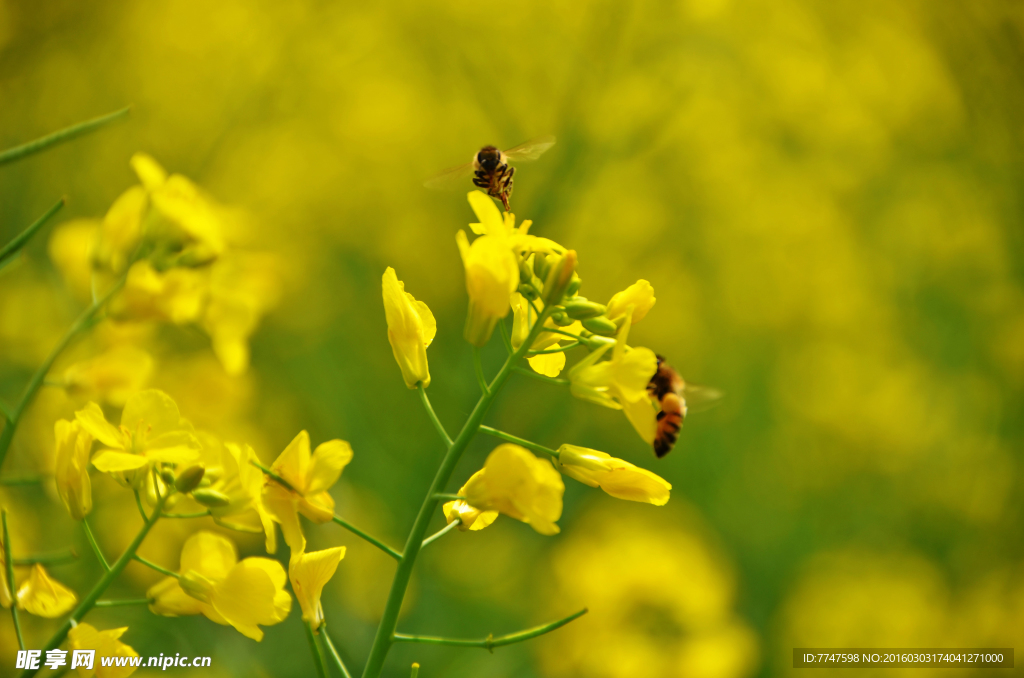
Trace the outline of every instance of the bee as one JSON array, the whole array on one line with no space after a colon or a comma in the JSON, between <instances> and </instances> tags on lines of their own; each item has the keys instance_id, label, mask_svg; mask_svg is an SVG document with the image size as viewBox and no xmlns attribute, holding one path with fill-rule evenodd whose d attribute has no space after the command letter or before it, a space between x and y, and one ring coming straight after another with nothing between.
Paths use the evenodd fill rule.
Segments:
<instances>
[{"instance_id":1,"label":"bee","mask_svg":"<svg viewBox=\"0 0 1024 678\"><path fill-rule=\"evenodd\" d=\"M653 447L656 456L661 459L671 451L677 440L688 411L687 398L698 405L710 405L721 398L722 394L716 390L688 385L683 379L665 360L663 356L657 355L657 370L650 380L647 387L648 394L659 408L657 416L657 427Z\"/></svg>"},{"instance_id":2,"label":"bee","mask_svg":"<svg viewBox=\"0 0 1024 678\"><path fill-rule=\"evenodd\" d=\"M555 136L548 135L524 143L502 152L495 146L485 146L475 153L470 163L447 169L425 182L423 186L433 189L440 189L452 187L472 175L474 185L486 191L489 196L500 199L506 211L510 211L510 198L513 188L513 177L516 169L509 162L518 163L535 160L555 144Z\"/></svg>"}]
</instances>

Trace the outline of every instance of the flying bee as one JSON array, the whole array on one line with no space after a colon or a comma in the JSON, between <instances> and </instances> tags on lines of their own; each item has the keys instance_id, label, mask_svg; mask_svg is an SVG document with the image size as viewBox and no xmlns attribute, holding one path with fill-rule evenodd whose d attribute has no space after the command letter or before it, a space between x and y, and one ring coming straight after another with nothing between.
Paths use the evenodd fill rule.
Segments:
<instances>
[{"instance_id":1,"label":"flying bee","mask_svg":"<svg viewBox=\"0 0 1024 678\"><path fill-rule=\"evenodd\" d=\"M512 166L510 162L518 163L535 160L555 144L555 136L548 135L524 143L502 152L495 146L485 146L475 153L470 163L447 169L425 182L424 186L431 189L441 189L453 187L471 175L473 184L486 191L489 196L500 199L506 211L510 211L510 198L513 188L513 177L516 168Z\"/></svg>"},{"instance_id":2,"label":"flying bee","mask_svg":"<svg viewBox=\"0 0 1024 678\"><path fill-rule=\"evenodd\" d=\"M721 398L722 394L718 390L688 385L683 379L665 360L663 356L657 355L657 370L648 383L647 390L652 400L658 405L657 426L653 447L657 457L662 458L670 452L675 444L688 411L688 399L693 405L708 406Z\"/></svg>"}]
</instances>

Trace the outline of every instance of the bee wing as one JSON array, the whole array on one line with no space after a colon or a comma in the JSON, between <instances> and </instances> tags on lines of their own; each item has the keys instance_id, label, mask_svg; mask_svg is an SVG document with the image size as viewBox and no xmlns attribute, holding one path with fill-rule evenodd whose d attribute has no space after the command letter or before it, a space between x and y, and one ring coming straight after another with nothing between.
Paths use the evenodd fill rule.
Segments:
<instances>
[{"instance_id":1,"label":"bee wing","mask_svg":"<svg viewBox=\"0 0 1024 678\"><path fill-rule=\"evenodd\" d=\"M504 152L510 161L516 162L520 162L538 159L541 155L553 146L557 139L552 135L546 135L521 144L505 151Z\"/></svg>"},{"instance_id":2,"label":"bee wing","mask_svg":"<svg viewBox=\"0 0 1024 678\"><path fill-rule=\"evenodd\" d=\"M724 396L724 393L717 389L706 387L686 384L683 390L683 395L687 408L689 412L700 412L708 410L718 404Z\"/></svg>"},{"instance_id":3,"label":"bee wing","mask_svg":"<svg viewBox=\"0 0 1024 678\"><path fill-rule=\"evenodd\" d=\"M425 181L424 186L429 189L443 190L455 188L471 176L473 169L473 162L458 166L446 169L435 176Z\"/></svg>"}]
</instances>

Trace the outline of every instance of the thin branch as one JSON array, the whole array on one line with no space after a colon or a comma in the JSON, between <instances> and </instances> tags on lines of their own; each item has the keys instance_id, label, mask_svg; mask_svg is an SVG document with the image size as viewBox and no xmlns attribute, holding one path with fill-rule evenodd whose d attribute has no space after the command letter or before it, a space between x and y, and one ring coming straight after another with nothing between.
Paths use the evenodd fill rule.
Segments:
<instances>
[{"instance_id":1,"label":"thin branch","mask_svg":"<svg viewBox=\"0 0 1024 678\"><path fill-rule=\"evenodd\" d=\"M514 349L512 345L510 335L504 319L498 321L498 323L503 343L509 355L514 354Z\"/></svg>"},{"instance_id":2,"label":"thin branch","mask_svg":"<svg viewBox=\"0 0 1024 678\"><path fill-rule=\"evenodd\" d=\"M421 545L421 549L424 548L435 541L439 539L449 532L458 527L461 523L461 519L456 519L434 534L424 539Z\"/></svg>"},{"instance_id":3,"label":"thin branch","mask_svg":"<svg viewBox=\"0 0 1024 678\"><path fill-rule=\"evenodd\" d=\"M452 444L452 440L444 428L432 406L426 393L422 383L418 383L418 390L423 404L435 428L449 449Z\"/></svg>"},{"instance_id":4,"label":"thin branch","mask_svg":"<svg viewBox=\"0 0 1024 678\"><path fill-rule=\"evenodd\" d=\"M139 605L148 605L154 602L153 599L144 598L140 599L110 600L97 600L95 603L95 607L113 607Z\"/></svg>"},{"instance_id":5,"label":"thin branch","mask_svg":"<svg viewBox=\"0 0 1024 678\"><path fill-rule=\"evenodd\" d=\"M327 631L326 621L321 626L321 634L329 650L331 656L335 663L335 664L345 678L352 678L352 674L348 670L333 643Z\"/></svg>"},{"instance_id":6,"label":"thin branch","mask_svg":"<svg viewBox=\"0 0 1024 678\"><path fill-rule=\"evenodd\" d=\"M250 463L261 470L266 475L286 489L293 492L297 492L293 486L289 482L279 475L255 460L251 460Z\"/></svg>"},{"instance_id":7,"label":"thin branch","mask_svg":"<svg viewBox=\"0 0 1024 678\"><path fill-rule=\"evenodd\" d=\"M104 556L85 517L82 518L82 523L87 539L95 554L99 562L105 571L109 572L111 568Z\"/></svg>"},{"instance_id":8,"label":"thin branch","mask_svg":"<svg viewBox=\"0 0 1024 678\"><path fill-rule=\"evenodd\" d=\"M548 333L560 334L578 341L582 338L580 336L564 330L549 327L545 327L541 330L541 334Z\"/></svg>"},{"instance_id":9,"label":"thin branch","mask_svg":"<svg viewBox=\"0 0 1024 678\"><path fill-rule=\"evenodd\" d=\"M180 574L173 572L154 563L137 554L133 554L132 558L144 565L162 574L176 578L180 578Z\"/></svg>"},{"instance_id":10,"label":"thin branch","mask_svg":"<svg viewBox=\"0 0 1024 678\"><path fill-rule=\"evenodd\" d=\"M127 278L127 270L100 299L93 302L74 322L33 375L24 390L18 403L10 414L0 436L0 467L2 465L14 436L16 428L25 410L32 400L55 361L77 335L88 327L95 316L111 297L124 286Z\"/></svg>"},{"instance_id":11,"label":"thin branch","mask_svg":"<svg viewBox=\"0 0 1024 678\"><path fill-rule=\"evenodd\" d=\"M532 350L527 353L527 357L549 354L566 352L571 349L581 345L582 342L576 341L569 344L557 348L541 350Z\"/></svg>"},{"instance_id":12,"label":"thin branch","mask_svg":"<svg viewBox=\"0 0 1024 678\"><path fill-rule=\"evenodd\" d=\"M531 369L530 369L517 366L512 369L519 373L550 383L561 385L570 385L569 379L549 377L535 372Z\"/></svg>"},{"instance_id":13,"label":"thin branch","mask_svg":"<svg viewBox=\"0 0 1024 678\"><path fill-rule=\"evenodd\" d=\"M477 381L483 395L487 397L490 393L483 371L479 347L473 346L473 355L474 369Z\"/></svg>"},{"instance_id":14,"label":"thin branch","mask_svg":"<svg viewBox=\"0 0 1024 678\"><path fill-rule=\"evenodd\" d=\"M332 520L346 529L367 541L397 560L401 560L402 554L398 551L343 519L339 515L334 515Z\"/></svg>"},{"instance_id":15,"label":"thin branch","mask_svg":"<svg viewBox=\"0 0 1024 678\"><path fill-rule=\"evenodd\" d=\"M55 213L61 209L66 203L66 198L62 197L61 199L34 222L2 248L0 248L0 269L3 269L14 257Z\"/></svg>"},{"instance_id":16,"label":"thin branch","mask_svg":"<svg viewBox=\"0 0 1024 678\"><path fill-rule=\"evenodd\" d=\"M447 645L467 647L480 647L490 651L494 648L528 640L550 632L557 629L586 614L589 611L585 608L560 620L522 631L497 637L489 636L483 639L460 639L430 636L411 635L395 633L393 639L397 642L413 642L440 645Z\"/></svg>"},{"instance_id":17,"label":"thin branch","mask_svg":"<svg viewBox=\"0 0 1024 678\"><path fill-rule=\"evenodd\" d=\"M210 516L212 511L206 509L205 511L186 513L166 513L162 514L161 518L185 519L200 518Z\"/></svg>"},{"instance_id":18,"label":"thin branch","mask_svg":"<svg viewBox=\"0 0 1024 678\"><path fill-rule=\"evenodd\" d=\"M318 678L327 678L328 675L324 658L321 650L316 641L315 634L312 628L311 622L304 622L307 637L313 656L317 672Z\"/></svg>"},{"instance_id":19,"label":"thin branch","mask_svg":"<svg viewBox=\"0 0 1024 678\"><path fill-rule=\"evenodd\" d=\"M78 557L77 553L72 547L64 550L18 558L14 558L14 566L30 566L36 564L51 565L60 565L74 562Z\"/></svg>"},{"instance_id":20,"label":"thin branch","mask_svg":"<svg viewBox=\"0 0 1024 678\"><path fill-rule=\"evenodd\" d=\"M148 517L146 513L142 504L140 495L139 491L135 488L134 493L136 505L139 512L144 521L148 521Z\"/></svg>"},{"instance_id":21,"label":"thin branch","mask_svg":"<svg viewBox=\"0 0 1024 678\"><path fill-rule=\"evenodd\" d=\"M14 584L14 563L11 546L7 518L7 510L0 510L0 522L2 522L2 532L4 556L8 589L11 600L11 612L16 635L20 649L25 650L25 645L21 628L18 610L17 597Z\"/></svg>"},{"instance_id":22,"label":"thin branch","mask_svg":"<svg viewBox=\"0 0 1024 678\"><path fill-rule=\"evenodd\" d=\"M32 476L17 476L2 478L0 478L0 486L23 486L36 485L42 483L47 476L34 475Z\"/></svg>"},{"instance_id":23,"label":"thin branch","mask_svg":"<svg viewBox=\"0 0 1024 678\"><path fill-rule=\"evenodd\" d=\"M78 123L30 142L11 148L0 153L0 166L36 153L63 142L68 141L93 131L128 114L131 109L131 105L116 111L90 120Z\"/></svg>"},{"instance_id":24,"label":"thin branch","mask_svg":"<svg viewBox=\"0 0 1024 678\"><path fill-rule=\"evenodd\" d=\"M559 456L557 451L551 449L533 442L493 428L482 424L479 431L509 442L514 443L532 450L546 454L557 460Z\"/></svg>"}]
</instances>

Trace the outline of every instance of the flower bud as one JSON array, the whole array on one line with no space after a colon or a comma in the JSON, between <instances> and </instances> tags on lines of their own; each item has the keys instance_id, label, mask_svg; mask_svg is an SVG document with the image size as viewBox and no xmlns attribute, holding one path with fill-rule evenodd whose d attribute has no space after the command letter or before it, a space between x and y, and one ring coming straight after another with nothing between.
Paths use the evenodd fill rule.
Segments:
<instances>
[{"instance_id":1,"label":"flower bud","mask_svg":"<svg viewBox=\"0 0 1024 678\"><path fill-rule=\"evenodd\" d=\"M539 296L536 290L532 285L526 284L521 284L518 289L519 293L528 299L535 300L539 298Z\"/></svg>"},{"instance_id":2,"label":"flower bud","mask_svg":"<svg viewBox=\"0 0 1024 678\"><path fill-rule=\"evenodd\" d=\"M230 498L223 493L213 489L207 488L200 489L195 489L192 493L192 497L199 503L210 508L220 508L230 505Z\"/></svg>"},{"instance_id":3,"label":"flower bud","mask_svg":"<svg viewBox=\"0 0 1024 678\"><path fill-rule=\"evenodd\" d=\"M566 291L566 296L576 296L579 289L581 285L581 280L575 272L573 278L568 287Z\"/></svg>"},{"instance_id":4,"label":"flower bud","mask_svg":"<svg viewBox=\"0 0 1024 678\"><path fill-rule=\"evenodd\" d=\"M205 468L201 465L194 465L182 471L174 481L174 485L177 490L182 493L187 493L196 489L204 478L205 472Z\"/></svg>"},{"instance_id":5,"label":"flower bud","mask_svg":"<svg viewBox=\"0 0 1024 678\"><path fill-rule=\"evenodd\" d=\"M589 318L582 321L583 327L598 335L612 336L616 333L618 328L615 323L603 316Z\"/></svg>"},{"instance_id":6,"label":"flower bud","mask_svg":"<svg viewBox=\"0 0 1024 678\"><path fill-rule=\"evenodd\" d=\"M535 253L533 260L533 269L535 276L542 280L546 279L550 268L550 262L545 254L541 253Z\"/></svg>"},{"instance_id":7,"label":"flower bud","mask_svg":"<svg viewBox=\"0 0 1024 678\"><path fill-rule=\"evenodd\" d=\"M577 297L565 302L563 305L568 316L577 320L583 320L603 315L606 313L606 306L598 303L589 301L582 297Z\"/></svg>"},{"instance_id":8,"label":"flower bud","mask_svg":"<svg viewBox=\"0 0 1024 678\"><path fill-rule=\"evenodd\" d=\"M552 314L551 318L555 325L562 327L567 327L573 324L575 321L562 311L557 311Z\"/></svg>"},{"instance_id":9,"label":"flower bud","mask_svg":"<svg viewBox=\"0 0 1024 678\"><path fill-rule=\"evenodd\" d=\"M561 303L574 274L578 256L574 250L567 250L565 254L551 266L545 279L544 290L544 302L546 306L557 305Z\"/></svg>"},{"instance_id":10,"label":"flower bud","mask_svg":"<svg viewBox=\"0 0 1024 678\"><path fill-rule=\"evenodd\" d=\"M658 506L666 504L670 497L671 485L665 480L653 473L603 452L573 445L563 445L558 449L559 457L558 469L577 480L592 487L599 487L611 496L625 500L648 503Z\"/></svg>"},{"instance_id":11,"label":"flower bud","mask_svg":"<svg viewBox=\"0 0 1024 678\"><path fill-rule=\"evenodd\" d=\"M388 338L407 387L413 390L420 382L425 389L430 383L430 378L426 352L436 333L436 322L429 308L424 302L416 300L411 294L405 291L404 283L398 280L395 271L392 267L388 267L382 277L382 292L388 330Z\"/></svg>"},{"instance_id":12,"label":"flower bud","mask_svg":"<svg viewBox=\"0 0 1024 678\"><path fill-rule=\"evenodd\" d=\"M182 590L190 596L205 603L210 602L214 587L213 583L206 577L190 569L178 578L178 582Z\"/></svg>"}]
</instances>

